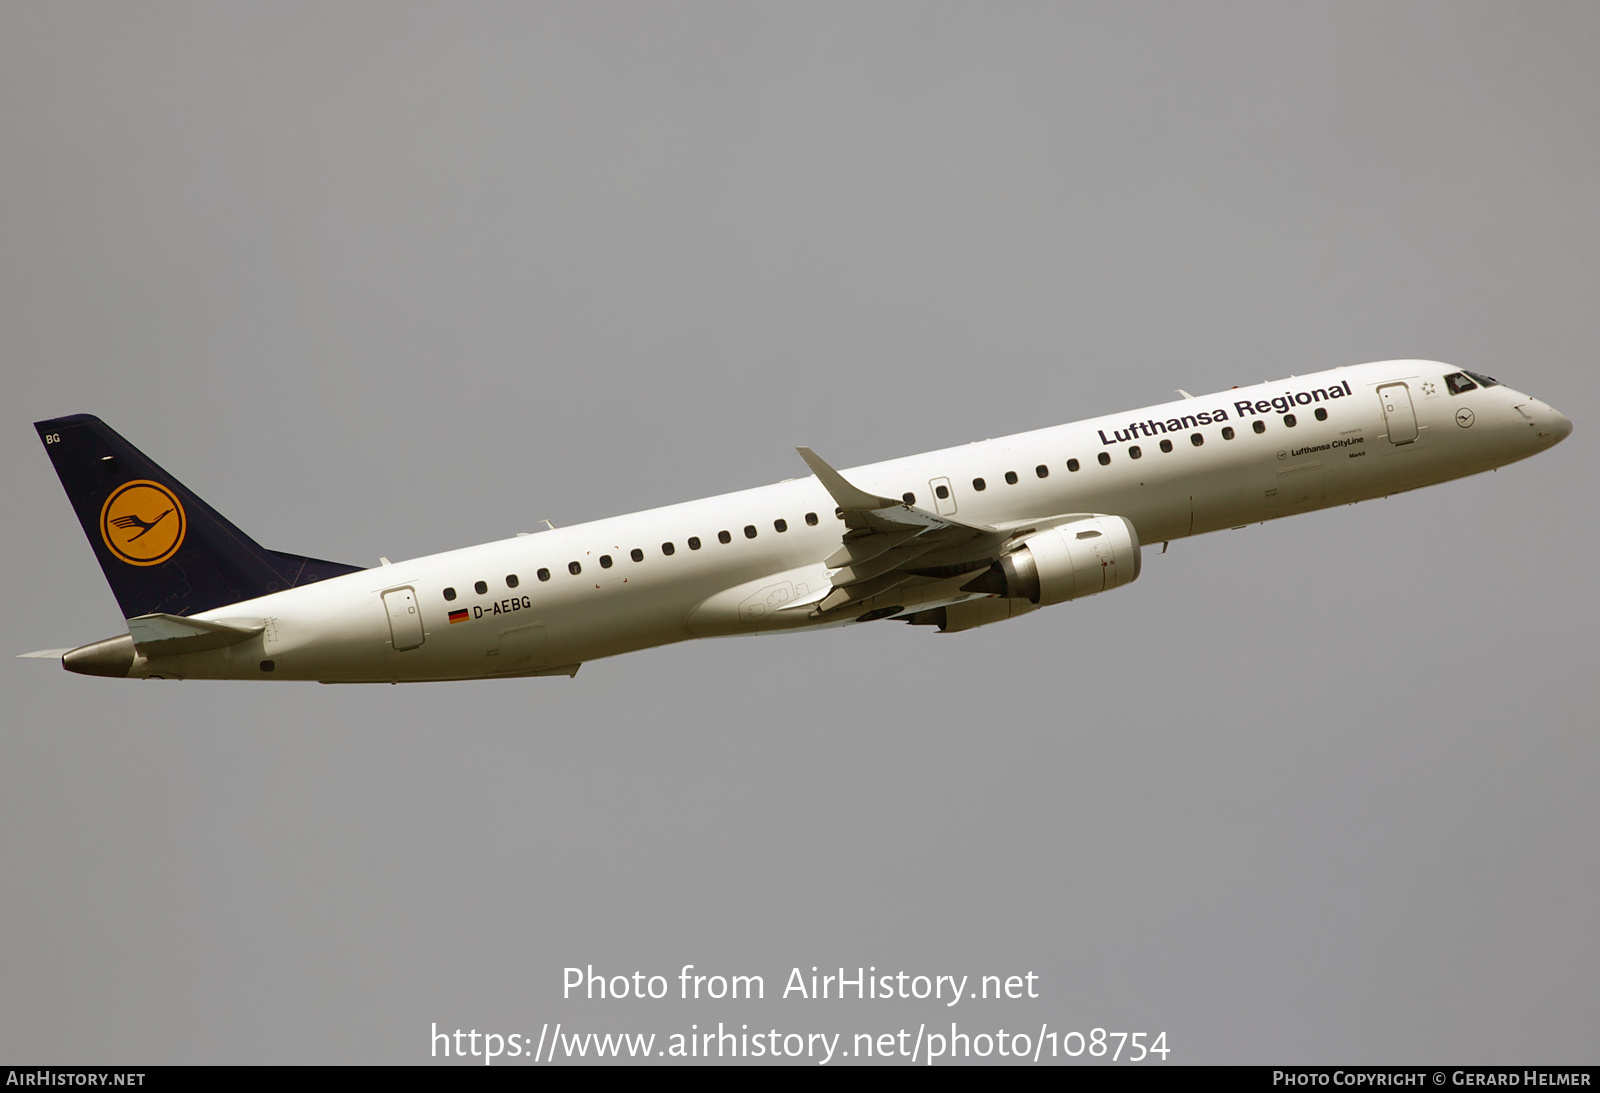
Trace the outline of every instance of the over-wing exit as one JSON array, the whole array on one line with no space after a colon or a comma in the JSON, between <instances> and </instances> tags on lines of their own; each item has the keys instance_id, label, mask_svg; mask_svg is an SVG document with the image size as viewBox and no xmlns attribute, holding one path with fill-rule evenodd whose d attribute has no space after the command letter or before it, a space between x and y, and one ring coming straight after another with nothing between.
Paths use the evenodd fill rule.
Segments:
<instances>
[{"instance_id":1,"label":"over-wing exit","mask_svg":"<svg viewBox=\"0 0 1600 1093\"><path fill-rule=\"evenodd\" d=\"M35 425L128 624L128 632L72 649L23 654L60 659L70 672L114 677L404 682L574 674L585 661L692 638L890 620L956 633L1127 584L1139 578L1143 545L1384 496L1485 471L1541 452L1571 434L1571 422L1550 406L1481 374L1427 361L1391 361L1342 368L859 467L838 469L806 447L797 450L812 474L805 478L367 569L263 548L100 420L80 414Z\"/></svg>"}]
</instances>

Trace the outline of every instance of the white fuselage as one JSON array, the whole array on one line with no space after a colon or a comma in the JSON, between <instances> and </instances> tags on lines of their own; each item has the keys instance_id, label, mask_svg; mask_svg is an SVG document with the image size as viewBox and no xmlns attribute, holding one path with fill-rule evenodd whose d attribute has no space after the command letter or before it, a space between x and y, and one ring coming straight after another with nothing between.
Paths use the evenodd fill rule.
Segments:
<instances>
[{"instance_id":1,"label":"white fuselage","mask_svg":"<svg viewBox=\"0 0 1600 1093\"><path fill-rule=\"evenodd\" d=\"M137 660L130 676L387 682L571 673L583 661L696 637L768 631L848 621L780 607L813 598L830 584L826 559L839 548L845 526L824 484L810 477L381 566L202 613L196 618L266 626L250 641L206 652ZM1540 452L1568 434L1571 424L1546 404L1500 385L1451 394L1442 378L1455 369L1432 361L1394 361L1337 369L844 470L850 484L961 522L992 527L1069 513L1101 513L1127 517L1147 544L1377 497L1481 472ZM860 606L851 619L876 607L918 609L970 600L954 584L929 578Z\"/></svg>"}]
</instances>

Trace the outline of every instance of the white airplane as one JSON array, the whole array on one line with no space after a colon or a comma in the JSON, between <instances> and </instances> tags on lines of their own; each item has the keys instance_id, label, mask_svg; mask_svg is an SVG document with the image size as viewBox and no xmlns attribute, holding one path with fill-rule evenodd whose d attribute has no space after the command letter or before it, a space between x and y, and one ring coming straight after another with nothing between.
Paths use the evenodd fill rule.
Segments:
<instances>
[{"instance_id":1,"label":"white airplane","mask_svg":"<svg viewBox=\"0 0 1600 1093\"><path fill-rule=\"evenodd\" d=\"M1485 471L1539 453L1569 435L1572 422L1551 407L1485 376L1427 361L1389 361L1328 371L1161 405L840 471L802 447L811 477L366 569L263 549L94 416L76 415L35 424L128 622L128 633L69 650L44 650L24 656L59 658L69 672L113 677L401 682L574 674L585 661L693 638L767 632L891 618L956 633L1127 584L1139 577L1142 545L1388 495Z\"/></svg>"}]
</instances>

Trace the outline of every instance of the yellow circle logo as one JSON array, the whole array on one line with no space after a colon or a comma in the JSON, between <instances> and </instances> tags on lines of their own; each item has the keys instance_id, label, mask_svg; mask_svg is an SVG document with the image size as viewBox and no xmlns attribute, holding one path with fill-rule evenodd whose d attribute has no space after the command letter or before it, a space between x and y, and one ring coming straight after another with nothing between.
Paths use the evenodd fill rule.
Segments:
<instances>
[{"instance_id":1,"label":"yellow circle logo","mask_svg":"<svg viewBox=\"0 0 1600 1093\"><path fill-rule=\"evenodd\" d=\"M141 566L156 565L172 557L182 544L186 530L186 519L182 505L172 491L157 482L137 480L125 483L112 492L103 505L100 520L100 529L103 540L112 553L126 563Z\"/></svg>"}]
</instances>

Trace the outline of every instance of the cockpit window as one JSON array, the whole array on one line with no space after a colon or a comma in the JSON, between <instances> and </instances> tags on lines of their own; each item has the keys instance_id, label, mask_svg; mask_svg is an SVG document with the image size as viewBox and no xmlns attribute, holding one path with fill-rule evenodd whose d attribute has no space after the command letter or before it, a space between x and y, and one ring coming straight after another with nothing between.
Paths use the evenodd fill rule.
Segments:
<instances>
[{"instance_id":1,"label":"cockpit window","mask_svg":"<svg viewBox=\"0 0 1600 1093\"><path fill-rule=\"evenodd\" d=\"M1466 391L1477 389L1477 385L1463 373L1457 372L1445 376L1444 380L1449 390L1452 395L1460 394Z\"/></svg>"},{"instance_id":2,"label":"cockpit window","mask_svg":"<svg viewBox=\"0 0 1600 1093\"><path fill-rule=\"evenodd\" d=\"M1485 375L1474 373L1467 371L1466 374L1486 388L1499 385L1499 381Z\"/></svg>"}]
</instances>

